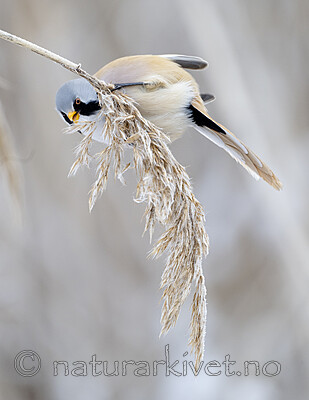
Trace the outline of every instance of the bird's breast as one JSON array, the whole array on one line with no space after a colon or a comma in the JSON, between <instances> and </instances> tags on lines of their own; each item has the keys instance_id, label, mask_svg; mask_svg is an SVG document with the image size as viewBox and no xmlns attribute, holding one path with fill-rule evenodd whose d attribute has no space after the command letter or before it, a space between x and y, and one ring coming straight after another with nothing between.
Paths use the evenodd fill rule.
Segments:
<instances>
[{"instance_id":1,"label":"bird's breast","mask_svg":"<svg viewBox=\"0 0 309 400\"><path fill-rule=\"evenodd\" d=\"M189 83L191 82L182 81L172 84L167 83L163 86L156 89L138 86L134 87L128 87L122 90L136 102L137 107L143 116L145 118L160 128L173 140L174 140L183 134L190 122L188 115L187 109L195 95L194 87Z\"/></svg>"}]
</instances>

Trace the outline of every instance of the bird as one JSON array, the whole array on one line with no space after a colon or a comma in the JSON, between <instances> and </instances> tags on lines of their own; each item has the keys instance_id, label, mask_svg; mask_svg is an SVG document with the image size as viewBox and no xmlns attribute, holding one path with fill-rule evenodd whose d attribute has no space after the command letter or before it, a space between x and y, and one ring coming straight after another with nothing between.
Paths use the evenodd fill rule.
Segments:
<instances>
[{"instance_id":1,"label":"bird","mask_svg":"<svg viewBox=\"0 0 309 400\"><path fill-rule=\"evenodd\" d=\"M208 66L207 62L200 57L174 54L156 55L148 55L124 56L109 63L96 72L94 76L108 84L114 85L112 91L121 91L133 99L142 116L157 126L173 141L179 138L191 126L208 139L224 150L241 165L257 180L261 178L277 190L282 188L281 182L266 164L227 128L213 119L207 112L206 104L216 99L212 94L201 94L197 82L187 70L201 70ZM64 83L59 89L56 95L56 109L67 123L71 124L83 121L93 121L101 110L96 90L85 78L78 78ZM103 134L104 118L99 120L92 137L95 141L104 142Z\"/></svg>"}]
</instances>

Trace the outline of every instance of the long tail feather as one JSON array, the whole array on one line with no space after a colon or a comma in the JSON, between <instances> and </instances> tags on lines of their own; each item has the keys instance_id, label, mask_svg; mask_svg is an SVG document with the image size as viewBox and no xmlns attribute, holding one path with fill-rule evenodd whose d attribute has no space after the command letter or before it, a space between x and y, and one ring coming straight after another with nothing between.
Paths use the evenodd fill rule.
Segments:
<instances>
[{"instance_id":1,"label":"long tail feather","mask_svg":"<svg viewBox=\"0 0 309 400\"><path fill-rule=\"evenodd\" d=\"M257 156L243 143L233 134L227 129L223 125L219 124L210 117L200 111L192 105L189 108L191 112L191 116L194 122L194 128L210 140L226 151L251 174L257 180L261 178L272 186L277 190L281 190L282 186L280 181L268 166Z\"/></svg>"}]
</instances>

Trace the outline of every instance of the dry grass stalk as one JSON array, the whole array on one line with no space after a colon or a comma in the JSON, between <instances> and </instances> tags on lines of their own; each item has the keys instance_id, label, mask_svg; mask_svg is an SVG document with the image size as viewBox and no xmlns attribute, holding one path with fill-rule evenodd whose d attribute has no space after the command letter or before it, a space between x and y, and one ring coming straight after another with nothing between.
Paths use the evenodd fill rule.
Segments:
<instances>
[{"instance_id":1,"label":"dry grass stalk","mask_svg":"<svg viewBox=\"0 0 309 400\"><path fill-rule=\"evenodd\" d=\"M168 256L161 282L163 304L161 320L162 328L160 333L167 333L176 323L182 306L190 291L192 284L196 285L192 306L190 345L192 350L195 354L196 366L202 360L204 351L204 344L206 325L206 291L202 267L202 257L208 253L208 239L204 226L205 217L202 207L193 194L189 178L183 166L179 164L172 154L168 146L169 139L158 128L142 117L130 98L121 93L98 92L102 110L96 121L77 124L72 128L68 128L69 132L88 129L88 134L81 142L77 150L77 158L70 171L70 175L75 174L80 166L89 164L89 150L92 140L92 133L98 120L105 117L105 123L102 134L104 138L109 144L104 150L96 155L97 163L97 178L90 192L89 207L91 211L100 194L105 190L109 172L112 164L116 176L122 180L123 171L129 167L123 167L122 160L125 149L131 147L133 151L133 163L138 179L136 197L135 202L146 202L145 219L145 231L149 230L151 238L156 221L161 223L166 229L151 252L154 257L158 257L167 250Z\"/></svg>"},{"instance_id":2,"label":"dry grass stalk","mask_svg":"<svg viewBox=\"0 0 309 400\"><path fill-rule=\"evenodd\" d=\"M161 333L167 333L176 323L181 307L189 293L193 281L196 285L192 306L190 344L195 356L196 368L203 357L206 322L206 291L202 267L202 257L208 253L208 239L204 226L205 217L202 207L193 194L188 175L185 170L175 159L167 146L168 138L157 128L142 117L131 99L120 93L114 94L109 90L114 86L106 84L82 70L80 65L72 62L52 52L14 35L0 30L0 38L24 47L57 63L76 74L88 80L98 92L102 110L98 118L106 118L102 134L109 144L98 156L98 170L97 179L90 192L89 206L91 211L99 195L105 190L111 164L114 164L115 175L121 180L123 172L129 167L122 167L122 157L125 149L129 144L133 149L133 160L138 179L136 202L147 202L145 214L146 221L145 230L149 230L151 237L156 221L166 226L166 231L159 239L152 252L153 256L158 257L165 251L169 252L165 269L162 276L161 286L163 290L163 305L161 321L162 327ZM77 150L77 158L71 169L70 174L75 174L81 165L89 165L89 151L92 141L92 134L96 121L85 124L82 128L79 123L70 130L88 129L88 134L81 142Z\"/></svg>"}]
</instances>

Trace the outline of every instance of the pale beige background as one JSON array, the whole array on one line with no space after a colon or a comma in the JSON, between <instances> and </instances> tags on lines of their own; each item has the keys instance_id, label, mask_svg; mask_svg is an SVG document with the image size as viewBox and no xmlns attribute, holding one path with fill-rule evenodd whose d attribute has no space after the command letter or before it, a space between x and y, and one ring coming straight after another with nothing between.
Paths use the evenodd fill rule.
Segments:
<instances>
[{"instance_id":1,"label":"pale beige background","mask_svg":"<svg viewBox=\"0 0 309 400\"><path fill-rule=\"evenodd\" d=\"M132 172L127 175L127 187L111 180L106 191L90 216L87 207L87 194L94 177L94 171L83 170L75 178L67 179L67 173L74 159L73 150L80 138L61 134L64 124L55 112L54 99L58 86L74 76L57 65L25 50L4 42L0 42L0 76L9 82L9 90L0 89L0 98L10 124L23 177L23 225L19 228L14 220L5 182L0 184L0 282L1 332L0 361L1 399L169 399L305 399L308 395L309 283L308 240L308 137L309 123L308 34L309 3L305 0L250 0L92 1L0 0L0 24L2 28L29 39L82 64L91 73L104 64L119 56L149 53L178 53L199 55L210 62L209 69L195 74L202 91L216 94L217 100L209 106L210 113L232 130L268 162L284 183L284 192L278 193L262 182L256 182L221 150L193 131L171 146L175 156L187 169L194 186L195 193L207 212L207 230L210 236L211 252L204 264L208 290L208 328L206 346L206 362L215 359L222 361L226 353L240 363L246 360L278 360L282 365L282 373L276 377L208 377L203 374L198 378L149 377L81 378L52 376L52 361L61 359L89 361L93 353L101 360L157 360L163 357L165 344L170 343L172 358L182 361L188 337L189 309L185 308L173 332L159 340L160 296L158 288L165 259L154 261L145 259L150 247L147 236L141 239L143 206L134 203L135 178ZM35 378L22 378L12 368L15 353L26 348L36 350L42 357L42 370Z\"/></svg>"}]
</instances>

